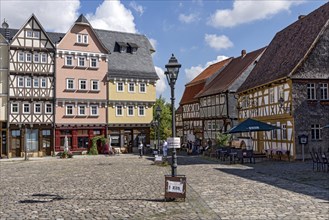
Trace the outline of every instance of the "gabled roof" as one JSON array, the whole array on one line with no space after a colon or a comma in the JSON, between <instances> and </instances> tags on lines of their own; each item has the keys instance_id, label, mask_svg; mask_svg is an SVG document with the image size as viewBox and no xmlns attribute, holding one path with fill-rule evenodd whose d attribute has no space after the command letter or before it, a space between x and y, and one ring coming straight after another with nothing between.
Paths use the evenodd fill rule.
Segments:
<instances>
[{"instance_id":1,"label":"gabled roof","mask_svg":"<svg viewBox=\"0 0 329 220\"><path fill-rule=\"evenodd\" d=\"M207 79L219 72L225 65L231 61L231 58L224 60L211 65L208 67L190 82L191 83L186 84L184 92L180 102L180 105L191 103L198 101L198 100L195 96L203 89L206 84Z\"/></svg>"},{"instance_id":2,"label":"gabled roof","mask_svg":"<svg viewBox=\"0 0 329 220\"><path fill-rule=\"evenodd\" d=\"M276 80L287 77L293 74L296 68L300 65L310 52L316 43L324 28L328 27L329 13L329 3L327 3L322 6L308 15L299 19L294 23L277 33L262 56L257 65L246 80L238 90L240 92L263 85Z\"/></svg>"},{"instance_id":3,"label":"gabled roof","mask_svg":"<svg viewBox=\"0 0 329 220\"><path fill-rule=\"evenodd\" d=\"M238 57L233 59L203 90L197 96L198 98L201 97L217 94L222 93L227 91L230 87L244 72L249 67L255 65L257 66L255 60L256 61L259 56L264 52L265 48L262 48L255 51L246 54L242 54Z\"/></svg>"},{"instance_id":4,"label":"gabled roof","mask_svg":"<svg viewBox=\"0 0 329 220\"><path fill-rule=\"evenodd\" d=\"M108 78L111 79L130 78L155 80L159 79L155 71L155 70L151 54L152 47L149 41L146 36L138 34L127 33L104 30L99 30L95 29L95 32L99 38L110 52L109 56L108 67ZM115 51L115 45L119 42L124 42L127 47L127 43L136 44L139 48L136 53L123 52Z\"/></svg>"},{"instance_id":5,"label":"gabled roof","mask_svg":"<svg viewBox=\"0 0 329 220\"><path fill-rule=\"evenodd\" d=\"M206 80L211 76L217 72L219 70L229 63L232 59L233 58L230 58L223 60L219 62L212 64L208 67L202 72L197 76L190 82L187 85L196 83L200 81Z\"/></svg>"}]
</instances>

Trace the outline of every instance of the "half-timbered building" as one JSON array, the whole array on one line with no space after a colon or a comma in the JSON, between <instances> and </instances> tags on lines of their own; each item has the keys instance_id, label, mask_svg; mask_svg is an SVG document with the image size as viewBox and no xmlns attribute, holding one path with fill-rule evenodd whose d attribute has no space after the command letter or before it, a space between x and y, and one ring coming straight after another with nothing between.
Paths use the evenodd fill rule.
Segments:
<instances>
[{"instance_id":1,"label":"half-timbered building","mask_svg":"<svg viewBox=\"0 0 329 220\"><path fill-rule=\"evenodd\" d=\"M190 141L194 141L196 140L200 142L203 138L203 129L204 125L202 120L200 116L200 106L198 98L196 96L203 90L206 85L210 83L215 76L232 60L229 58L211 65L208 67L196 77L192 81L185 85L185 89L182 97L180 103L181 108L182 106L183 133L183 142Z\"/></svg>"},{"instance_id":2,"label":"half-timbered building","mask_svg":"<svg viewBox=\"0 0 329 220\"><path fill-rule=\"evenodd\" d=\"M8 88L8 96L7 113L9 133L8 138L8 157L22 157L26 151L32 156L37 156L50 155L51 153L53 126L54 119L53 115L54 93L54 77L55 69L54 65L55 53L55 47L50 38L34 15L32 15L23 26L21 29L17 30L12 29L4 30L6 39L9 43L9 55Z\"/></svg>"},{"instance_id":3,"label":"half-timbered building","mask_svg":"<svg viewBox=\"0 0 329 220\"><path fill-rule=\"evenodd\" d=\"M91 146L91 139L95 136L106 135L107 97L107 89L106 76L108 69L108 51L99 39L92 26L84 16L80 15L73 25L57 45L56 64L56 107L55 122L56 126L55 143L55 151L63 151L66 139L69 149L74 152L87 151Z\"/></svg>"},{"instance_id":4,"label":"half-timbered building","mask_svg":"<svg viewBox=\"0 0 329 220\"><path fill-rule=\"evenodd\" d=\"M294 158L299 159L309 156L308 152L312 149L326 151L328 150L329 142L329 133L321 128L329 123L329 99L328 95L329 73L329 3L326 4L306 16L302 16L295 22L276 34L254 69L238 91L239 97L239 117L241 121L247 118L253 118L282 128L271 132L257 132L253 133L253 148L258 151L277 152L286 153ZM304 143L305 150L297 137L305 134L308 138L308 143Z\"/></svg>"},{"instance_id":5,"label":"half-timbered building","mask_svg":"<svg viewBox=\"0 0 329 220\"><path fill-rule=\"evenodd\" d=\"M263 48L249 53L244 50L241 51L241 56L232 59L220 73L196 96L200 101L200 118L202 118L204 125L204 139L212 139L214 143L217 133L221 132L225 132L238 123L237 100L235 93L250 73L252 69L256 66L258 61L265 49Z\"/></svg>"}]
</instances>

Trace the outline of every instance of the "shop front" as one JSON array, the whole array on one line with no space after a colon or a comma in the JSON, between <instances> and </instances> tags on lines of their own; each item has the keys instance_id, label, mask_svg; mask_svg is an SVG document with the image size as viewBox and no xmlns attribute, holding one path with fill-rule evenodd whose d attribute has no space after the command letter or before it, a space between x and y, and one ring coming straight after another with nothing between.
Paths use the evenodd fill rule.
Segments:
<instances>
[{"instance_id":1,"label":"shop front","mask_svg":"<svg viewBox=\"0 0 329 220\"><path fill-rule=\"evenodd\" d=\"M57 127L55 131L55 151L58 152L62 152L64 149L65 140L67 137L68 146L70 151L75 152L86 153L90 148L92 144L92 138L98 136L105 136L106 131L105 127L87 127L83 126L69 127L65 127L61 126L63 127ZM99 149L99 153L102 153L102 148L101 150L102 145L97 148Z\"/></svg>"}]
</instances>

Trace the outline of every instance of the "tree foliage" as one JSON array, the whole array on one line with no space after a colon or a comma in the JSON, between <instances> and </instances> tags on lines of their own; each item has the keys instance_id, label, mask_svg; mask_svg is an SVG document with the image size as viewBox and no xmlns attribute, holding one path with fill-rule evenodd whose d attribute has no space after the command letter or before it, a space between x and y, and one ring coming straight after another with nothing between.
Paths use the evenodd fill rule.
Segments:
<instances>
[{"instance_id":1,"label":"tree foliage","mask_svg":"<svg viewBox=\"0 0 329 220\"><path fill-rule=\"evenodd\" d=\"M162 97L161 96L157 99L156 100L155 104L153 107L153 121L157 120L156 119L156 109L159 105L162 111L160 117L159 123L160 129L160 140L163 140L168 138L166 137L170 137L172 133L172 121L171 104L166 102L166 100ZM157 136L153 136L155 135L155 128L153 127L151 127L151 131L150 135L151 139L157 139Z\"/></svg>"}]
</instances>

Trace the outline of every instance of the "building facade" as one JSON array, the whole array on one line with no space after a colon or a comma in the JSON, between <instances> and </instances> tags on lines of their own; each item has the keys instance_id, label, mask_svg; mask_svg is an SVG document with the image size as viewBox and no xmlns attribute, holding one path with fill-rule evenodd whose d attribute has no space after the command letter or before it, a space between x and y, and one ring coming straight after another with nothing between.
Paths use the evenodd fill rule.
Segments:
<instances>
[{"instance_id":1,"label":"building facade","mask_svg":"<svg viewBox=\"0 0 329 220\"><path fill-rule=\"evenodd\" d=\"M197 95L200 101L200 117L202 118L204 125L204 139L210 139L215 143L216 134L228 131L229 129L238 124L237 98L235 94L237 90L249 75L252 69L256 66L259 59L265 48L264 48L248 53L243 49L240 56L232 59L225 67L204 89L204 90Z\"/></svg>"},{"instance_id":2,"label":"building facade","mask_svg":"<svg viewBox=\"0 0 329 220\"><path fill-rule=\"evenodd\" d=\"M108 126L108 134L111 141L111 145L118 151L125 152L137 152L138 143L142 141L146 147L150 142L150 128L153 117L153 108L156 98L156 82L158 79L153 63L151 55L154 51L148 39L143 35L100 30L95 30L98 36L110 52L109 57L107 81L108 85L108 116L107 120Z\"/></svg>"},{"instance_id":3,"label":"building facade","mask_svg":"<svg viewBox=\"0 0 329 220\"><path fill-rule=\"evenodd\" d=\"M329 34L328 24L329 18L329 3L326 4L304 17L300 17L297 21L276 34L256 66L242 86L238 89L240 110L239 113L239 118L243 120L249 117L274 125L282 129L280 129L269 132L258 132L253 134L254 144L254 149L258 151L280 151L296 159L300 159L309 157L309 151L314 150L328 151L329 142L328 131L322 129L329 121L328 89L329 79L329 58L328 54ZM303 146L299 141L299 135L306 135L308 138L308 143Z\"/></svg>"},{"instance_id":4,"label":"building facade","mask_svg":"<svg viewBox=\"0 0 329 220\"><path fill-rule=\"evenodd\" d=\"M106 77L108 65L108 52L98 38L92 26L82 14L67 33L63 37L57 46L56 65L56 104L55 123L56 127L55 134L55 151L63 151L66 137L68 141L68 146L71 151L88 151L91 146L93 136L106 135L107 95L107 86Z\"/></svg>"},{"instance_id":5,"label":"building facade","mask_svg":"<svg viewBox=\"0 0 329 220\"><path fill-rule=\"evenodd\" d=\"M10 42L9 55L8 90L8 103L7 107L8 123L8 143L9 147L8 152L8 157L21 157L27 152L32 156L43 156L51 154L52 138L54 115L53 105L54 101L55 47L48 35L45 31L36 17L32 15L23 26L22 28L16 31L12 30L10 34L6 36Z\"/></svg>"},{"instance_id":6,"label":"building facade","mask_svg":"<svg viewBox=\"0 0 329 220\"><path fill-rule=\"evenodd\" d=\"M9 58L9 44L6 38L5 39L6 34L9 35L8 30L8 24L4 21L2 25L3 29L3 31L0 35L0 158L1 158L8 155L8 151L7 146L8 146L7 139L8 136L7 131L7 110L8 88L8 80Z\"/></svg>"},{"instance_id":7,"label":"building facade","mask_svg":"<svg viewBox=\"0 0 329 220\"><path fill-rule=\"evenodd\" d=\"M200 103L197 95L203 91L203 90L220 72L231 60L231 58L227 59L211 65L208 67L195 78L185 86L185 89L182 98L180 102L180 106L182 109L183 133L183 142L192 141L197 141L197 144L202 144L203 139L204 135L204 124L200 114Z\"/></svg>"}]
</instances>

